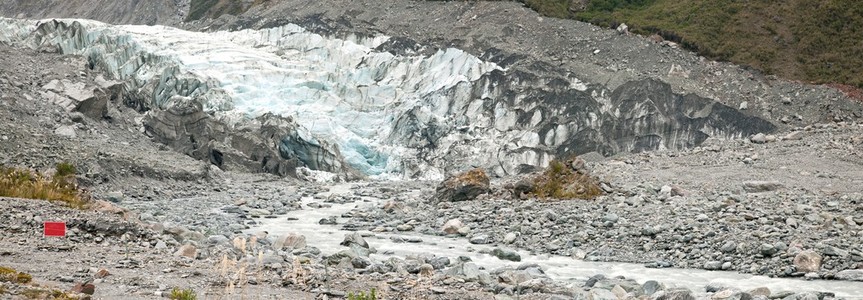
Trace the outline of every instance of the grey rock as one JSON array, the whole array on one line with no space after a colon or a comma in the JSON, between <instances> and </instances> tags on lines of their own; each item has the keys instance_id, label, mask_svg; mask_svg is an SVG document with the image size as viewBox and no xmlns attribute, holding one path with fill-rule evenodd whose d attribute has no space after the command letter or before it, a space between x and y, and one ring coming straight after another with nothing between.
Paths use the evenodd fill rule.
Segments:
<instances>
[{"instance_id":1,"label":"grey rock","mask_svg":"<svg viewBox=\"0 0 863 300\"><path fill-rule=\"evenodd\" d=\"M513 250L507 249L496 248L492 250L492 255L502 260L506 260L518 262L522 260L520 254Z\"/></svg>"},{"instance_id":2,"label":"grey rock","mask_svg":"<svg viewBox=\"0 0 863 300\"><path fill-rule=\"evenodd\" d=\"M663 284L653 280L647 280L642 286L644 296L645 295L650 296L657 292L665 289L665 287Z\"/></svg>"},{"instance_id":3,"label":"grey rock","mask_svg":"<svg viewBox=\"0 0 863 300\"><path fill-rule=\"evenodd\" d=\"M351 263L353 267L359 269L363 269L368 267L372 264L370 260L364 257L355 257L351 259Z\"/></svg>"},{"instance_id":4,"label":"grey rock","mask_svg":"<svg viewBox=\"0 0 863 300\"><path fill-rule=\"evenodd\" d=\"M660 291L654 294L653 299L658 300L696 300L696 299L691 290L684 288L672 288L662 291Z\"/></svg>"},{"instance_id":5,"label":"grey rock","mask_svg":"<svg viewBox=\"0 0 863 300\"><path fill-rule=\"evenodd\" d=\"M490 241L487 235L479 234L481 235L476 235L470 238L469 242L472 244L488 244L491 242Z\"/></svg>"},{"instance_id":6,"label":"grey rock","mask_svg":"<svg viewBox=\"0 0 863 300\"><path fill-rule=\"evenodd\" d=\"M778 249L773 245L765 243L760 246L760 253L765 256L767 257L771 257L775 254L779 252L779 249Z\"/></svg>"},{"instance_id":7,"label":"grey rock","mask_svg":"<svg viewBox=\"0 0 863 300\"><path fill-rule=\"evenodd\" d=\"M77 134L74 126L69 125L65 125L57 128L54 132L57 135L69 138L73 138L73 139L77 137Z\"/></svg>"},{"instance_id":8,"label":"grey rock","mask_svg":"<svg viewBox=\"0 0 863 300\"><path fill-rule=\"evenodd\" d=\"M443 269L450 264L450 259L447 257L435 257L428 260L427 259L427 263L431 265L435 270L441 270Z\"/></svg>"},{"instance_id":9,"label":"grey rock","mask_svg":"<svg viewBox=\"0 0 863 300\"><path fill-rule=\"evenodd\" d=\"M517 234L513 232L509 232L504 236L503 243L508 244L512 244L517 238Z\"/></svg>"},{"instance_id":10,"label":"grey rock","mask_svg":"<svg viewBox=\"0 0 863 300\"><path fill-rule=\"evenodd\" d=\"M863 270L859 269L854 269L856 270L845 270L838 272L835 274L835 278L839 280L856 281L863 281Z\"/></svg>"},{"instance_id":11,"label":"grey rock","mask_svg":"<svg viewBox=\"0 0 863 300\"><path fill-rule=\"evenodd\" d=\"M750 295L741 291L733 289L726 289L715 293L711 296L711 300L748 300L752 297Z\"/></svg>"},{"instance_id":12,"label":"grey rock","mask_svg":"<svg viewBox=\"0 0 863 300\"><path fill-rule=\"evenodd\" d=\"M707 270L720 270L722 265L722 262L718 261L709 261L704 263L703 268Z\"/></svg>"},{"instance_id":13,"label":"grey rock","mask_svg":"<svg viewBox=\"0 0 863 300\"><path fill-rule=\"evenodd\" d=\"M349 246L353 244L357 245L363 248L368 249L369 245L362 236L359 232L353 232L355 233L346 234L343 240L340 244L340 245L345 246Z\"/></svg>"},{"instance_id":14,"label":"grey rock","mask_svg":"<svg viewBox=\"0 0 863 300\"><path fill-rule=\"evenodd\" d=\"M765 134L761 133L757 133L749 138L750 142L758 144L763 144L768 142L767 136Z\"/></svg>"},{"instance_id":15,"label":"grey rock","mask_svg":"<svg viewBox=\"0 0 863 300\"><path fill-rule=\"evenodd\" d=\"M731 253L735 252L737 248L737 244L733 241L727 241L720 247L720 251L721 251L724 253Z\"/></svg>"}]
</instances>

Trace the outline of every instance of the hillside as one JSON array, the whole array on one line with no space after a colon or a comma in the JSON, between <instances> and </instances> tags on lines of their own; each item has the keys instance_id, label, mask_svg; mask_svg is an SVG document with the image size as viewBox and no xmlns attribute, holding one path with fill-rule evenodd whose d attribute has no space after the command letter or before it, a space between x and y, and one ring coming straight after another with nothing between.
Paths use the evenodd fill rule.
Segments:
<instances>
[{"instance_id":1,"label":"hillside","mask_svg":"<svg viewBox=\"0 0 863 300\"><path fill-rule=\"evenodd\" d=\"M863 87L863 74L857 72L863 65L863 8L854 0L830 0L808 1L803 0L781 1L632 0L596 0L592 1L550 0L527 0L526 5L548 16L574 18L603 26L615 27L621 23L627 24L632 32L648 35L657 34L668 40L675 41L709 58L749 66L765 73L802 81L817 83L838 83Z\"/></svg>"}]
</instances>

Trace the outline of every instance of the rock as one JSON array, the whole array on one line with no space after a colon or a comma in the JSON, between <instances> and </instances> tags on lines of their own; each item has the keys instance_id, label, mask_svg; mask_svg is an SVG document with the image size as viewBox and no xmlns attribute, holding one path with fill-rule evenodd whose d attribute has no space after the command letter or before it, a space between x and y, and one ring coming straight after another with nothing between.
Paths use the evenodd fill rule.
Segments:
<instances>
[{"instance_id":1,"label":"rock","mask_svg":"<svg viewBox=\"0 0 863 300\"><path fill-rule=\"evenodd\" d=\"M835 278L839 280L856 281L863 281L863 269L856 269L854 270L845 270L838 272L835 274Z\"/></svg>"},{"instance_id":2,"label":"rock","mask_svg":"<svg viewBox=\"0 0 863 300\"><path fill-rule=\"evenodd\" d=\"M750 142L757 144L763 144L768 142L767 137L765 134L761 133L757 133L749 138Z\"/></svg>"},{"instance_id":3,"label":"rock","mask_svg":"<svg viewBox=\"0 0 863 300\"><path fill-rule=\"evenodd\" d=\"M846 257L850 255L850 253L846 250L838 248L834 246L826 246L822 252L825 255L829 256Z\"/></svg>"},{"instance_id":4,"label":"rock","mask_svg":"<svg viewBox=\"0 0 863 300\"><path fill-rule=\"evenodd\" d=\"M490 242L488 237L489 236L480 234L481 235L476 235L470 238L469 242L472 244L489 244Z\"/></svg>"},{"instance_id":5,"label":"rock","mask_svg":"<svg viewBox=\"0 0 863 300\"><path fill-rule=\"evenodd\" d=\"M703 266L703 268L707 270L720 270L722 265L722 262L718 261L707 261Z\"/></svg>"},{"instance_id":6,"label":"rock","mask_svg":"<svg viewBox=\"0 0 863 300\"><path fill-rule=\"evenodd\" d=\"M745 102L740 103L739 108L739 110L744 110L748 109L749 105L750 104L746 101L743 101Z\"/></svg>"},{"instance_id":7,"label":"rock","mask_svg":"<svg viewBox=\"0 0 863 300\"><path fill-rule=\"evenodd\" d=\"M77 283L71 290L72 292L82 294L93 295L95 292L95 285L91 283Z\"/></svg>"},{"instance_id":8,"label":"rock","mask_svg":"<svg viewBox=\"0 0 863 300\"><path fill-rule=\"evenodd\" d=\"M812 250L806 250L797 254L794 258L793 263L797 271L805 273L813 272L817 272L820 270L822 262L822 258L820 254Z\"/></svg>"},{"instance_id":9,"label":"rock","mask_svg":"<svg viewBox=\"0 0 863 300\"><path fill-rule=\"evenodd\" d=\"M419 274L422 276L430 276L434 275L434 270L435 268L430 264L421 264L419 268Z\"/></svg>"},{"instance_id":10,"label":"rock","mask_svg":"<svg viewBox=\"0 0 863 300\"><path fill-rule=\"evenodd\" d=\"M372 264L370 260L364 257L355 257L351 259L351 263L353 267L358 269L362 269L366 268Z\"/></svg>"},{"instance_id":11,"label":"rock","mask_svg":"<svg viewBox=\"0 0 863 300\"><path fill-rule=\"evenodd\" d=\"M359 232L355 232L350 234L346 234L344 239L340 244L340 245L345 246L349 246L353 244L357 245L363 248L368 249L369 247L368 243L366 242Z\"/></svg>"},{"instance_id":12,"label":"rock","mask_svg":"<svg viewBox=\"0 0 863 300\"><path fill-rule=\"evenodd\" d=\"M197 256L198 252L196 247L190 244L186 244L182 246L173 254L176 256L189 257L187 258L195 259Z\"/></svg>"},{"instance_id":13,"label":"rock","mask_svg":"<svg viewBox=\"0 0 863 300\"><path fill-rule=\"evenodd\" d=\"M729 289L730 287L722 283L716 282L709 282L705 287L705 291L709 293L715 293L724 290Z\"/></svg>"},{"instance_id":14,"label":"rock","mask_svg":"<svg viewBox=\"0 0 863 300\"><path fill-rule=\"evenodd\" d=\"M612 291L603 289L595 289L588 291L577 291L574 299L581 300L616 300L621 299L616 296Z\"/></svg>"},{"instance_id":15,"label":"rock","mask_svg":"<svg viewBox=\"0 0 863 300\"><path fill-rule=\"evenodd\" d=\"M738 290L730 289L726 289L715 293L712 295L710 299L715 300L748 300L751 298L750 295L744 293Z\"/></svg>"},{"instance_id":16,"label":"rock","mask_svg":"<svg viewBox=\"0 0 863 300\"><path fill-rule=\"evenodd\" d=\"M619 216L617 214L611 213L609 213L604 216L603 216L602 220L605 222L608 222L615 223L619 220Z\"/></svg>"},{"instance_id":17,"label":"rock","mask_svg":"<svg viewBox=\"0 0 863 300\"><path fill-rule=\"evenodd\" d=\"M775 246L770 244L765 243L760 246L760 253L766 257L771 257L779 251Z\"/></svg>"},{"instance_id":18,"label":"rock","mask_svg":"<svg viewBox=\"0 0 863 300\"><path fill-rule=\"evenodd\" d=\"M720 251L721 251L724 253L731 253L735 252L737 248L737 244L733 241L727 241L720 247Z\"/></svg>"},{"instance_id":19,"label":"rock","mask_svg":"<svg viewBox=\"0 0 863 300\"><path fill-rule=\"evenodd\" d=\"M307 247L305 236L291 233L282 237L278 237L273 244L273 250L288 250L301 249Z\"/></svg>"},{"instance_id":20,"label":"rock","mask_svg":"<svg viewBox=\"0 0 863 300\"><path fill-rule=\"evenodd\" d=\"M427 260L427 264L428 263L434 267L434 269L438 270L442 270L443 269L450 264L450 259L447 257L437 257Z\"/></svg>"},{"instance_id":21,"label":"rock","mask_svg":"<svg viewBox=\"0 0 863 300\"><path fill-rule=\"evenodd\" d=\"M264 209L252 209L249 211L249 215L253 217L262 217L271 215L272 213L271 211Z\"/></svg>"},{"instance_id":22,"label":"rock","mask_svg":"<svg viewBox=\"0 0 863 300\"><path fill-rule=\"evenodd\" d=\"M772 294L771 293L770 289L766 287L759 287L746 292L753 297L760 296L768 297Z\"/></svg>"},{"instance_id":23,"label":"rock","mask_svg":"<svg viewBox=\"0 0 863 300\"><path fill-rule=\"evenodd\" d=\"M627 34L629 33L628 28L629 28L625 23L621 23L616 29L619 33L623 34Z\"/></svg>"},{"instance_id":24,"label":"rock","mask_svg":"<svg viewBox=\"0 0 863 300\"><path fill-rule=\"evenodd\" d=\"M664 285L656 281L652 280L647 280L642 286L644 296L645 295L650 296L657 292L665 289Z\"/></svg>"},{"instance_id":25,"label":"rock","mask_svg":"<svg viewBox=\"0 0 863 300\"><path fill-rule=\"evenodd\" d=\"M783 188L783 186L781 183L774 181L750 181L748 182L744 182L743 187L744 190L749 193L756 193L774 191Z\"/></svg>"},{"instance_id":26,"label":"rock","mask_svg":"<svg viewBox=\"0 0 863 300\"><path fill-rule=\"evenodd\" d=\"M449 178L443 181L437 188L434 198L438 201L452 202L472 200L481 194L485 194L491 192L489 178L482 169L474 169L469 171Z\"/></svg>"},{"instance_id":27,"label":"rock","mask_svg":"<svg viewBox=\"0 0 863 300\"><path fill-rule=\"evenodd\" d=\"M107 200L113 203L119 203L123 201L124 199L124 195L122 191L115 191L107 193Z\"/></svg>"},{"instance_id":28,"label":"rock","mask_svg":"<svg viewBox=\"0 0 863 300\"><path fill-rule=\"evenodd\" d=\"M517 238L517 234L513 232L510 232L506 234L503 240L504 243L507 244L512 244Z\"/></svg>"},{"instance_id":29,"label":"rock","mask_svg":"<svg viewBox=\"0 0 863 300\"><path fill-rule=\"evenodd\" d=\"M460 219L451 219L445 223L442 228L443 229L441 230L447 234L457 234L462 227L464 226Z\"/></svg>"},{"instance_id":30,"label":"rock","mask_svg":"<svg viewBox=\"0 0 863 300\"><path fill-rule=\"evenodd\" d=\"M414 228L412 225L408 224L401 224L397 226L396 225L396 230L401 231L410 231L414 229Z\"/></svg>"},{"instance_id":31,"label":"rock","mask_svg":"<svg viewBox=\"0 0 863 300\"><path fill-rule=\"evenodd\" d=\"M65 125L57 128L54 132L57 135L69 138L76 138L77 136L74 126L69 125Z\"/></svg>"},{"instance_id":32,"label":"rock","mask_svg":"<svg viewBox=\"0 0 863 300\"><path fill-rule=\"evenodd\" d=\"M520 254L513 250L496 248L492 250L492 255L502 260L507 260L516 262L520 262L521 258Z\"/></svg>"},{"instance_id":33,"label":"rock","mask_svg":"<svg viewBox=\"0 0 863 300\"><path fill-rule=\"evenodd\" d=\"M657 292L654 296L654 300L696 300L691 290L684 288L671 288L673 289L668 289L664 291Z\"/></svg>"}]
</instances>

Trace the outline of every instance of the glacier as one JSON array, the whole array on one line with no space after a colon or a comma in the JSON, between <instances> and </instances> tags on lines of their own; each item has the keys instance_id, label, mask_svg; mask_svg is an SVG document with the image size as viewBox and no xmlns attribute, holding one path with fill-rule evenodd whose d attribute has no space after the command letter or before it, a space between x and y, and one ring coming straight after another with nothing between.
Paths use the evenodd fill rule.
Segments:
<instances>
[{"instance_id":1,"label":"glacier","mask_svg":"<svg viewBox=\"0 0 863 300\"><path fill-rule=\"evenodd\" d=\"M165 109L190 100L198 101L204 111L230 126L241 127L243 123L270 114L288 117L298 125L296 134L282 138L281 148L296 148L296 141L323 148L332 143L338 149L331 151L352 169L370 177L440 179L449 173L471 167L483 167L498 175L521 173L545 166L555 157L596 151L606 155L618 152L693 147L709 136L732 137L773 130L771 123L745 115L709 99L672 93L668 85L651 79L629 83L611 91L600 85L587 83L562 69L544 75L532 70L510 70L494 55L476 56L454 47L420 52L387 50L390 37L346 34L339 37L319 35L294 24L269 28L234 31L196 32L162 26L110 25L94 21L67 19L43 20L0 19L0 42L88 57L92 66L100 68L154 108ZM311 168L334 172L341 167L337 162L329 169L319 166L307 151L294 151L300 162Z\"/></svg>"}]
</instances>

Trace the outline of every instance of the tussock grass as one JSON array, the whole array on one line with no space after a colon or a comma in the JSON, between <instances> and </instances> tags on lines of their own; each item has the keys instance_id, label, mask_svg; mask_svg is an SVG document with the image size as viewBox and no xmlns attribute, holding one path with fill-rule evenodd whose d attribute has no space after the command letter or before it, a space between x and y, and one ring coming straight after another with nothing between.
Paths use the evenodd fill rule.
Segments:
<instances>
[{"instance_id":1,"label":"tussock grass","mask_svg":"<svg viewBox=\"0 0 863 300\"><path fill-rule=\"evenodd\" d=\"M4 267L0 266L0 282L8 282L22 284L30 283L32 281L32 277L30 274L19 272L14 269L8 267Z\"/></svg>"},{"instance_id":2,"label":"tussock grass","mask_svg":"<svg viewBox=\"0 0 863 300\"><path fill-rule=\"evenodd\" d=\"M0 197L6 197L36 199L61 202L75 208L85 208L90 201L89 196L78 189L75 177L76 172L75 167L67 163L61 163L56 166L55 174L52 176L47 176L39 174L30 170L0 166Z\"/></svg>"},{"instance_id":3,"label":"tussock grass","mask_svg":"<svg viewBox=\"0 0 863 300\"><path fill-rule=\"evenodd\" d=\"M544 171L544 172L533 178L533 189L530 194L540 199L547 200L586 199L593 199L602 194L602 190L598 179L584 172L576 170L571 166L572 160L565 162L554 159Z\"/></svg>"},{"instance_id":4,"label":"tussock grass","mask_svg":"<svg viewBox=\"0 0 863 300\"><path fill-rule=\"evenodd\" d=\"M169 296L169 299L174 300L196 300L197 296L195 292L191 289L187 289L173 288Z\"/></svg>"}]
</instances>

